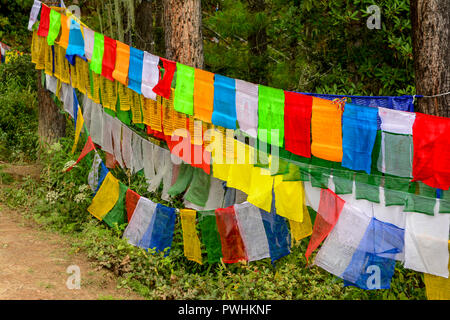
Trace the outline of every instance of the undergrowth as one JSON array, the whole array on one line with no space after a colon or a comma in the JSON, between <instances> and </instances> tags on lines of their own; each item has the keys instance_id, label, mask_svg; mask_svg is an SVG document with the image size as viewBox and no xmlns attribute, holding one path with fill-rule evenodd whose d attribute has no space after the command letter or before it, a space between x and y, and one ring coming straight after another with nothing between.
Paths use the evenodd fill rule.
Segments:
<instances>
[{"instance_id":1,"label":"undergrowth","mask_svg":"<svg viewBox=\"0 0 450 320\"><path fill-rule=\"evenodd\" d=\"M340 299L348 300L355 299L371 300L384 299L426 299L422 275L397 265L390 289L367 291L352 287L344 287L341 280L317 267L306 265L305 253L309 238L304 239L293 246L291 254L277 261L275 266L270 263L270 258L248 264L209 264L205 261L206 253L203 247L204 264L200 265L185 258L183 254L183 244L180 221L177 217L173 242L168 257L161 253L147 252L143 249L132 246L121 238L125 225L110 228L90 215L86 209L90 205L92 194L86 182L93 156L89 155L72 170L66 173L62 171L69 161L75 158L83 144L80 141L76 155L69 155L73 139L63 139L40 154L43 167L40 182L28 178L1 188L0 201L12 208L18 209L25 217L33 219L46 228L57 231L70 238L73 247L86 253L88 257L98 265L110 270L118 276L118 286L132 289L147 299ZM113 174L138 193L154 201L179 208L182 203L180 197L168 203L160 199L160 191L150 194L146 189L145 178L139 173L130 177L120 170L114 170Z\"/></svg>"}]
</instances>

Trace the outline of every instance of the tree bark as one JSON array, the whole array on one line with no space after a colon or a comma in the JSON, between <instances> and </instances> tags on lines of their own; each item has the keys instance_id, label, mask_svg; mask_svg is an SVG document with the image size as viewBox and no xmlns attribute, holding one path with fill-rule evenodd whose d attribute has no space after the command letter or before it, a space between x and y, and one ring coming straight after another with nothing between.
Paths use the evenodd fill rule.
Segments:
<instances>
[{"instance_id":1,"label":"tree bark","mask_svg":"<svg viewBox=\"0 0 450 320\"><path fill-rule=\"evenodd\" d=\"M411 0L410 9L412 28L412 37L414 61L416 92L419 95L424 95L429 96L449 92L450 90L450 0ZM450 95L431 98L419 98L416 111L428 114L440 116L450 117Z\"/></svg>"},{"instance_id":2,"label":"tree bark","mask_svg":"<svg viewBox=\"0 0 450 320\"><path fill-rule=\"evenodd\" d=\"M163 4L164 10L163 16L165 32L166 58L175 61L197 68L203 68L204 64L202 30L202 23L201 0L164 0Z\"/></svg>"},{"instance_id":3,"label":"tree bark","mask_svg":"<svg viewBox=\"0 0 450 320\"><path fill-rule=\"evenodd\" d=\"M41 71L38 69L37 74L38 102L38 133L41 143L46 143L51 144L59 140L60 138L65 136L66 122L65 116L60 112L59 108L53 100L50 93L46 88L42 86L41 79ZM51 4L55 1L48 1L44 0L42 2L47 4Z\"/></svg>"},{"instance_id":4,"label":"tree bark","mask_svg":"<svg viewBox=\"0 0 450 320\"><path fill-rule=\"evenodd\" d=\"M65 136L66 130L66 120L64 114L61 113L59 108L53 100L48 90L42 86L41 79L41 70L37 70L36 74L37 74L38 102L38 133L41 143L46 144L51 144L58 141L60 138Z\"/></svg>"}]
</instances>

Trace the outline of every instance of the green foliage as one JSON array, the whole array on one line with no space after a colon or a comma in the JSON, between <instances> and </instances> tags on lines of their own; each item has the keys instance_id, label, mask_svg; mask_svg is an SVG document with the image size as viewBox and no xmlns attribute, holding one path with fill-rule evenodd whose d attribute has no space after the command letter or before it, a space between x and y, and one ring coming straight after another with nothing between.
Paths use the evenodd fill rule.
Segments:
<instances>
[{"instance_id":1,"label":"green foliage","mask_svg":"<svg viewBox=\"0 0 450 320\"><path fill-rule=\"evenodd\" d=\"M34 66L31 64L30 57L25 55L15 58L10 64L0 64L0 160L32 160L36 158L36 152L38 140L36 135L37 131L37 98Z\"/></svg>"},{"instance_id":2,"label":"green foliage","mask_svg":"<svg viewBox=\"0 0 450 320\"><path fill-rule=\"evenodd\" d=\"M31 40L28 29L27 30L28 24L29 14L31 10L34 0L0 0L0 40L13 48L22 52L30 52Z\"/></svg>"},{"instance_id":3,"label":"green foliage","mask_svg":"<svg viewBox=\"0 0 450 320\"><path fill-rule=\"evenodd\" d=\"M409 15L409 0L393 0L375 1L371 0L325 1L265 0L257 13L249 12L247 1L223 0L218 11L205 13L203 21L207 38L214 41L205 41L205 60L208 68L215 72L257 83L258 77L252 70L257 69L266 70L266 82L271 86L288 90L337 94L382 95L414 94L414 80L411 39L411 25ZM250 46L249 38L252 33L266 33L267 51L255 55ZM377 4L381 10L381 29L369 29L366 25L369 15L366 11L371 4Z\"/></svg>"}]
</instances>

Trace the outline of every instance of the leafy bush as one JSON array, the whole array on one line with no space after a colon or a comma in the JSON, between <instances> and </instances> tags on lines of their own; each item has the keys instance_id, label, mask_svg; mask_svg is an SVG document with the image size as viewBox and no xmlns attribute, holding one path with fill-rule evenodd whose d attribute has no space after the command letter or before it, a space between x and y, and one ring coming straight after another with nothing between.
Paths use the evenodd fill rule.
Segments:
<instances>
[{"instance_id":1,"label":"leafy bush","mask_svg":"<svg viewBox=\"0 0 450 320\"><path fill-rule=\"evenodd\" d=\"M15 58L10 64L0 64L0 160L34 160L36 157L36 153L38 141L37 134L37 105L36 80L36 72L30 60L30 56L25 55Z\"/></svg>"}]
</instances>

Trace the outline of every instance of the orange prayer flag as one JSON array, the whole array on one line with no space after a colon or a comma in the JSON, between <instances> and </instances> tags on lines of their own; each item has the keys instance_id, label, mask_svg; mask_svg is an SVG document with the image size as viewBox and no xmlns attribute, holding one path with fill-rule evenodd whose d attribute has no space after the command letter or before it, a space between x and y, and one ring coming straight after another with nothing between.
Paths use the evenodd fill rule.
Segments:
<instances>
[{"instance_id":1,"label":"orange prayer flag","mask_svg":"<svg viewBox=\"0 0 450 320\"><path fill-rule=\"evenodd\" d=\"M114 79L122 83L123 85L128 86L128 76L130 56L130 47L127 45L119 41L116 41L116 54L115 69L112 75Z\"/></svg>"},{"instance_id":2,"label":"orange prayer flag","mask_svg":"<svg viewBox=\"0 0 450 320\"><path fill-rule=\"evenodd\" d=\"M338 105L329 100L313 97L312 111L311 128L312 139L311 152L316 157L330 161L341 162L343 154L342 145L342 120L341 122L342 111Z\"/></svg>"},{"instance_id":3,"label":"orange prayer flag","mask_svg":"<svg viewBox=\"0 0 450 320\"><path fill-rule=\"evenodd\" d=\"M69 41L70 25L70 18L63 14L61 14L61 34L59 40L55 42L65 49L67 49Z\"/></svg>"},{"instance_id":4,"label":"orange prayer flag","mask_svg":"<svg viewBox=\"0 0 450 320\"><path fill-rule=\"evenodd\" d=\"M211 119L213 110L214 98L214 73L213 73L198 69L195 69L194 92L194 118L201 120L205 122L211 123Z\"/></svg>"}]
</instances>

